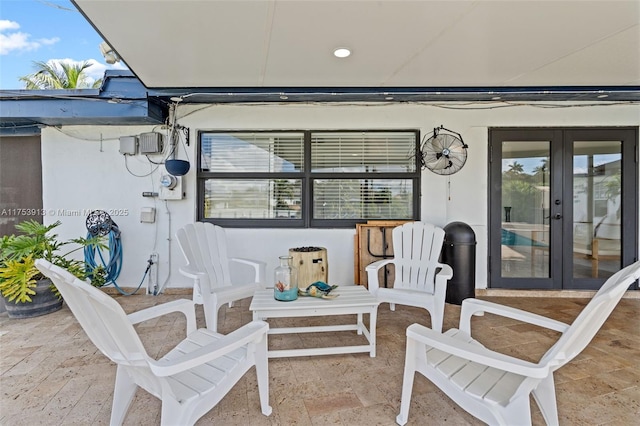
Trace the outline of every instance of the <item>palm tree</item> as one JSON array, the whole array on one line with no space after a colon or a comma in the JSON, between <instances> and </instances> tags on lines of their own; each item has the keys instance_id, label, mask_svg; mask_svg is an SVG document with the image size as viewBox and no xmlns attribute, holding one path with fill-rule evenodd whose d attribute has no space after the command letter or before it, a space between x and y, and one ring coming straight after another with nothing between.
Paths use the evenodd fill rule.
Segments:
<instances>
[{"instance_id":1,"label":"palm tree","mask_svg":"<svg viewBox=\"0 0 640 426\"><path fill-rule=\"evenodd\" d=\"M534 174L534 175L538 175L547 173L548 165L548 158L544 158L540 160L540 165L535 167L533 170Z\"/></svg>"},{"instance_id":2,"label":"palm tree","mask_svg":"<svg viewBox=\"0 0 640 426\"><path fill-rule=\"evenodd\" d=\"M542 186L546 186L549 182L548 175L548 160L547 158L543 158L542 160L541 158L541 164L533 169L534 177L539 179L541 176L542 182Z\"/></svg>"},{"instance_id":3,"label":"palm tree","mask_svg":"<svg viewBox=\"0 0 640 426\"><path fill-rule=\"evenodd\" d=\"M84 71L92 65L87 61L80 63L68 63L60 61L51 61L47 62L39 61L34 62L37 69L36 73L20 77L20 81L26 82L26 89L34 90L59 89L99 88L102 83L102 79L97 80L90 85L87 76Z\"/></svg>"},{"instance_id":4,"label":"palm tree","mask_svg":"<svg viewBox=\"0 0 640 426\"><path fill-rule=\"evenodd\" d=\"M516 161L509 166L509 170L506 172L513 175L519 175L523 173L524 173L524 168L523 164L519 163Z\"/></svg>"}]
</instances>

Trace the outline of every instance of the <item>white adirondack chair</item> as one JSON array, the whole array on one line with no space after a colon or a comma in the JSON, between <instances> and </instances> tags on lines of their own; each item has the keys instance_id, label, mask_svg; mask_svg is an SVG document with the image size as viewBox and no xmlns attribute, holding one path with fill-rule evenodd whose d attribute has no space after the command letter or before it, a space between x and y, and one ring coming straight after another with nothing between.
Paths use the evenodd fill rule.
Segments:
<instances>
[{"instance_id":1,"label":"white adirondack chair","mask_svg":"<svg viewBox=\"0 0 640 426\"><path fill-rule=\"evenodd\" d=\"M218 311L225 303L231 306L234 301L253 296L254 291L265 286L265 270L267 265L263 262L240 258L228 258L226 233L222 227L209 223L197 222L185 226L176 232L176 236L182 252L187 262L186 266L179 268L182 274L194 280L193 291L194 302L204 305L205 320L208 330L217 331ZM231 261L251 266L254 270L254 282L242 283L233 283L230 270Z\"/></svg>"},{"instance_id":2,"label":"white adirondack chair","mask_svg":"<svg viewBox=\"0 0 640 426\"><path fill-rule=\"evenodd\" d=\"M419 372L430 380L455 402L472 415L491 425L524 425L531 424L529 396L532 394L547 424L558 425L558 419L553 372L570 361L586 347L613 310L629 286L640 277L640 262L636 262L609 278L571 325L524 311L472 298L463 300L459 329L450 329L443 335L418 324L410 325L407 330L407 344L400 412L396 419L400 426L407 422L415 372ZM471 337L471 315L483 315L486 312L503 316L561 332L561 336L537 363L529 362L487 349Z\"/></svg>"},{"instance_id":3,"label":"white adirondack chair","mask_svg":"<svg viewBox=\"0 0 640 426\"><path fill-rule=\"evenodd\" d=\"M268 401L267 322L254 321L225 336L206 329L196 329L194 302L190 300L178 300L149 308L127 315L116 301L105 293L45 260L38 259L35 264L41 272L52 279L67 304L93 343L110 359L117 364L117 369L110 425L121 425L138 386L162 400L161 424L166 425L192 425L221 400L252 366L256 366L261 411L265 415L270 415L272 411ZM159 360L152 359L146 352L133 325L171 312L182 312L186 317L187 337Z\"/></svg>"},{"instance_id":4,"label":"white adirondack chair","mask_svg":"<svg viewBox=\"0 0 640 426\"><path fill-rule=\"evenodd\" d=\"M385 259L371 263L366 268L368 276L368 289L382 303L386 302L390 304L390 309L395 311L395 304L399 304L423 308L430 312L432 329L440 332L443 324L447 281L454 276L451 267L438 261L441 251L445 234L444 230L431 224L420 222L409 222L393 229L392 234L394 258ZM379 269L389 264L395 264L395 276L393 288L380 287L378 275Z\"/></svg>"}]
</instances>

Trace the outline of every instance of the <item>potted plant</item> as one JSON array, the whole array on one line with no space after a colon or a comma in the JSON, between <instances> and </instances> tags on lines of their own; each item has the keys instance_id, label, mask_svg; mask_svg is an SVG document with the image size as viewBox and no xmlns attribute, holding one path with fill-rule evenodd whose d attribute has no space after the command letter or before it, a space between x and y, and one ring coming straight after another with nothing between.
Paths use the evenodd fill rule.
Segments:
<instances>
[{"instance_id":1,"label":"potted plant","mask_svg":"<svg viewBox=\"0 0 640 426\"><path fill-rule=\"evenodd\" d=\"M95 238L79 238L63 241L59 240L58 235L51 232L62 223L59 221L46 226L33 220L27 220L15 226L21 234L5 236L0 241L0 293L5 300L5 306L10 318L24 318L42 315L58 310L62 307L62 298L53 284L49 279L43 276L35 266L35 259L42 258L67 270L81 279L85 279L87 275L86 262L68 257L72 253L92 244L101 245L100 241Z\"/></svg>"}]
</instances>

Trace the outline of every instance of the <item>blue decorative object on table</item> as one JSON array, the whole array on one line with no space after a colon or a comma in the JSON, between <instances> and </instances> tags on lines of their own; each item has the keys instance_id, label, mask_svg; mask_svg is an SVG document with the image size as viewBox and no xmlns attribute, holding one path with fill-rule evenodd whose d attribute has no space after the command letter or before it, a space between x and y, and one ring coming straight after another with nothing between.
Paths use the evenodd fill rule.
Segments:
<instances>
[{"instance_id":1,"label":"blue decorative object on table","mask_svg":"<svg viewBox=\"0 0 640 426\"><path fill-rule=\"evenodd\" d=\"M339 286L337 285L330 285L324 282L320 281L316 281L308 286L305 290L299 289L298 293L302 296L308 296L321 298L328 299L332 299L338 296L334 294L328 294L333 290Z\"/></svg>"}]
</instances>

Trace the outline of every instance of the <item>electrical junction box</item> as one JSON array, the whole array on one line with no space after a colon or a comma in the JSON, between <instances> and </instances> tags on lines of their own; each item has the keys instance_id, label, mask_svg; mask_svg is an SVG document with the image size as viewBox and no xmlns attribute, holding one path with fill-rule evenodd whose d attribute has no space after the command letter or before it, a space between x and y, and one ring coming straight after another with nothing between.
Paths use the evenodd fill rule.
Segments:
<instances>
[{"instance_id":1,"label":"electrical junction box","mask_svg":"<svg viewBox=\"0 0 640 426\"><path fill-rule=\"evenodd\" d=\"M183 176L175 176L168 174L162 174L160 184L160 189L158 198L165 200L179 200L183 199L184 195L183 190Z\"/></svg>"},{"instance_id":2,"label":"electrical junction box","mask_svg":"<svg viewBox=\"0 0 640 426\"><path fill-rule=\"evenodd\" d=\"M155 132L150 132L146 133L139 134L139 150L140 154L157 154L163 152L163 141L162 134Z\"/></svg>"},{"instance_id":3,"label":"electrical junction box","mask_svg":"<svg viewBox=\"0 0 640 426\"><path fill-rule=\"evenodd\" d=\"M143 223L153 223L155 222L155 218L156 210L154 207L144 207L141 209L140 218L140 222Z\"/></svg>"},{"instance_id":4,"label":"electrical junction box","mask_svg":"<svg viewBox=\"0 0 640 426\"><path fill-rule=\"evenodd\" d=\"M119 150L120 154L125 155L135 155L137 150L137 136L125 136L119 138L120 145Z\"/></svg>"}]
</instances>

